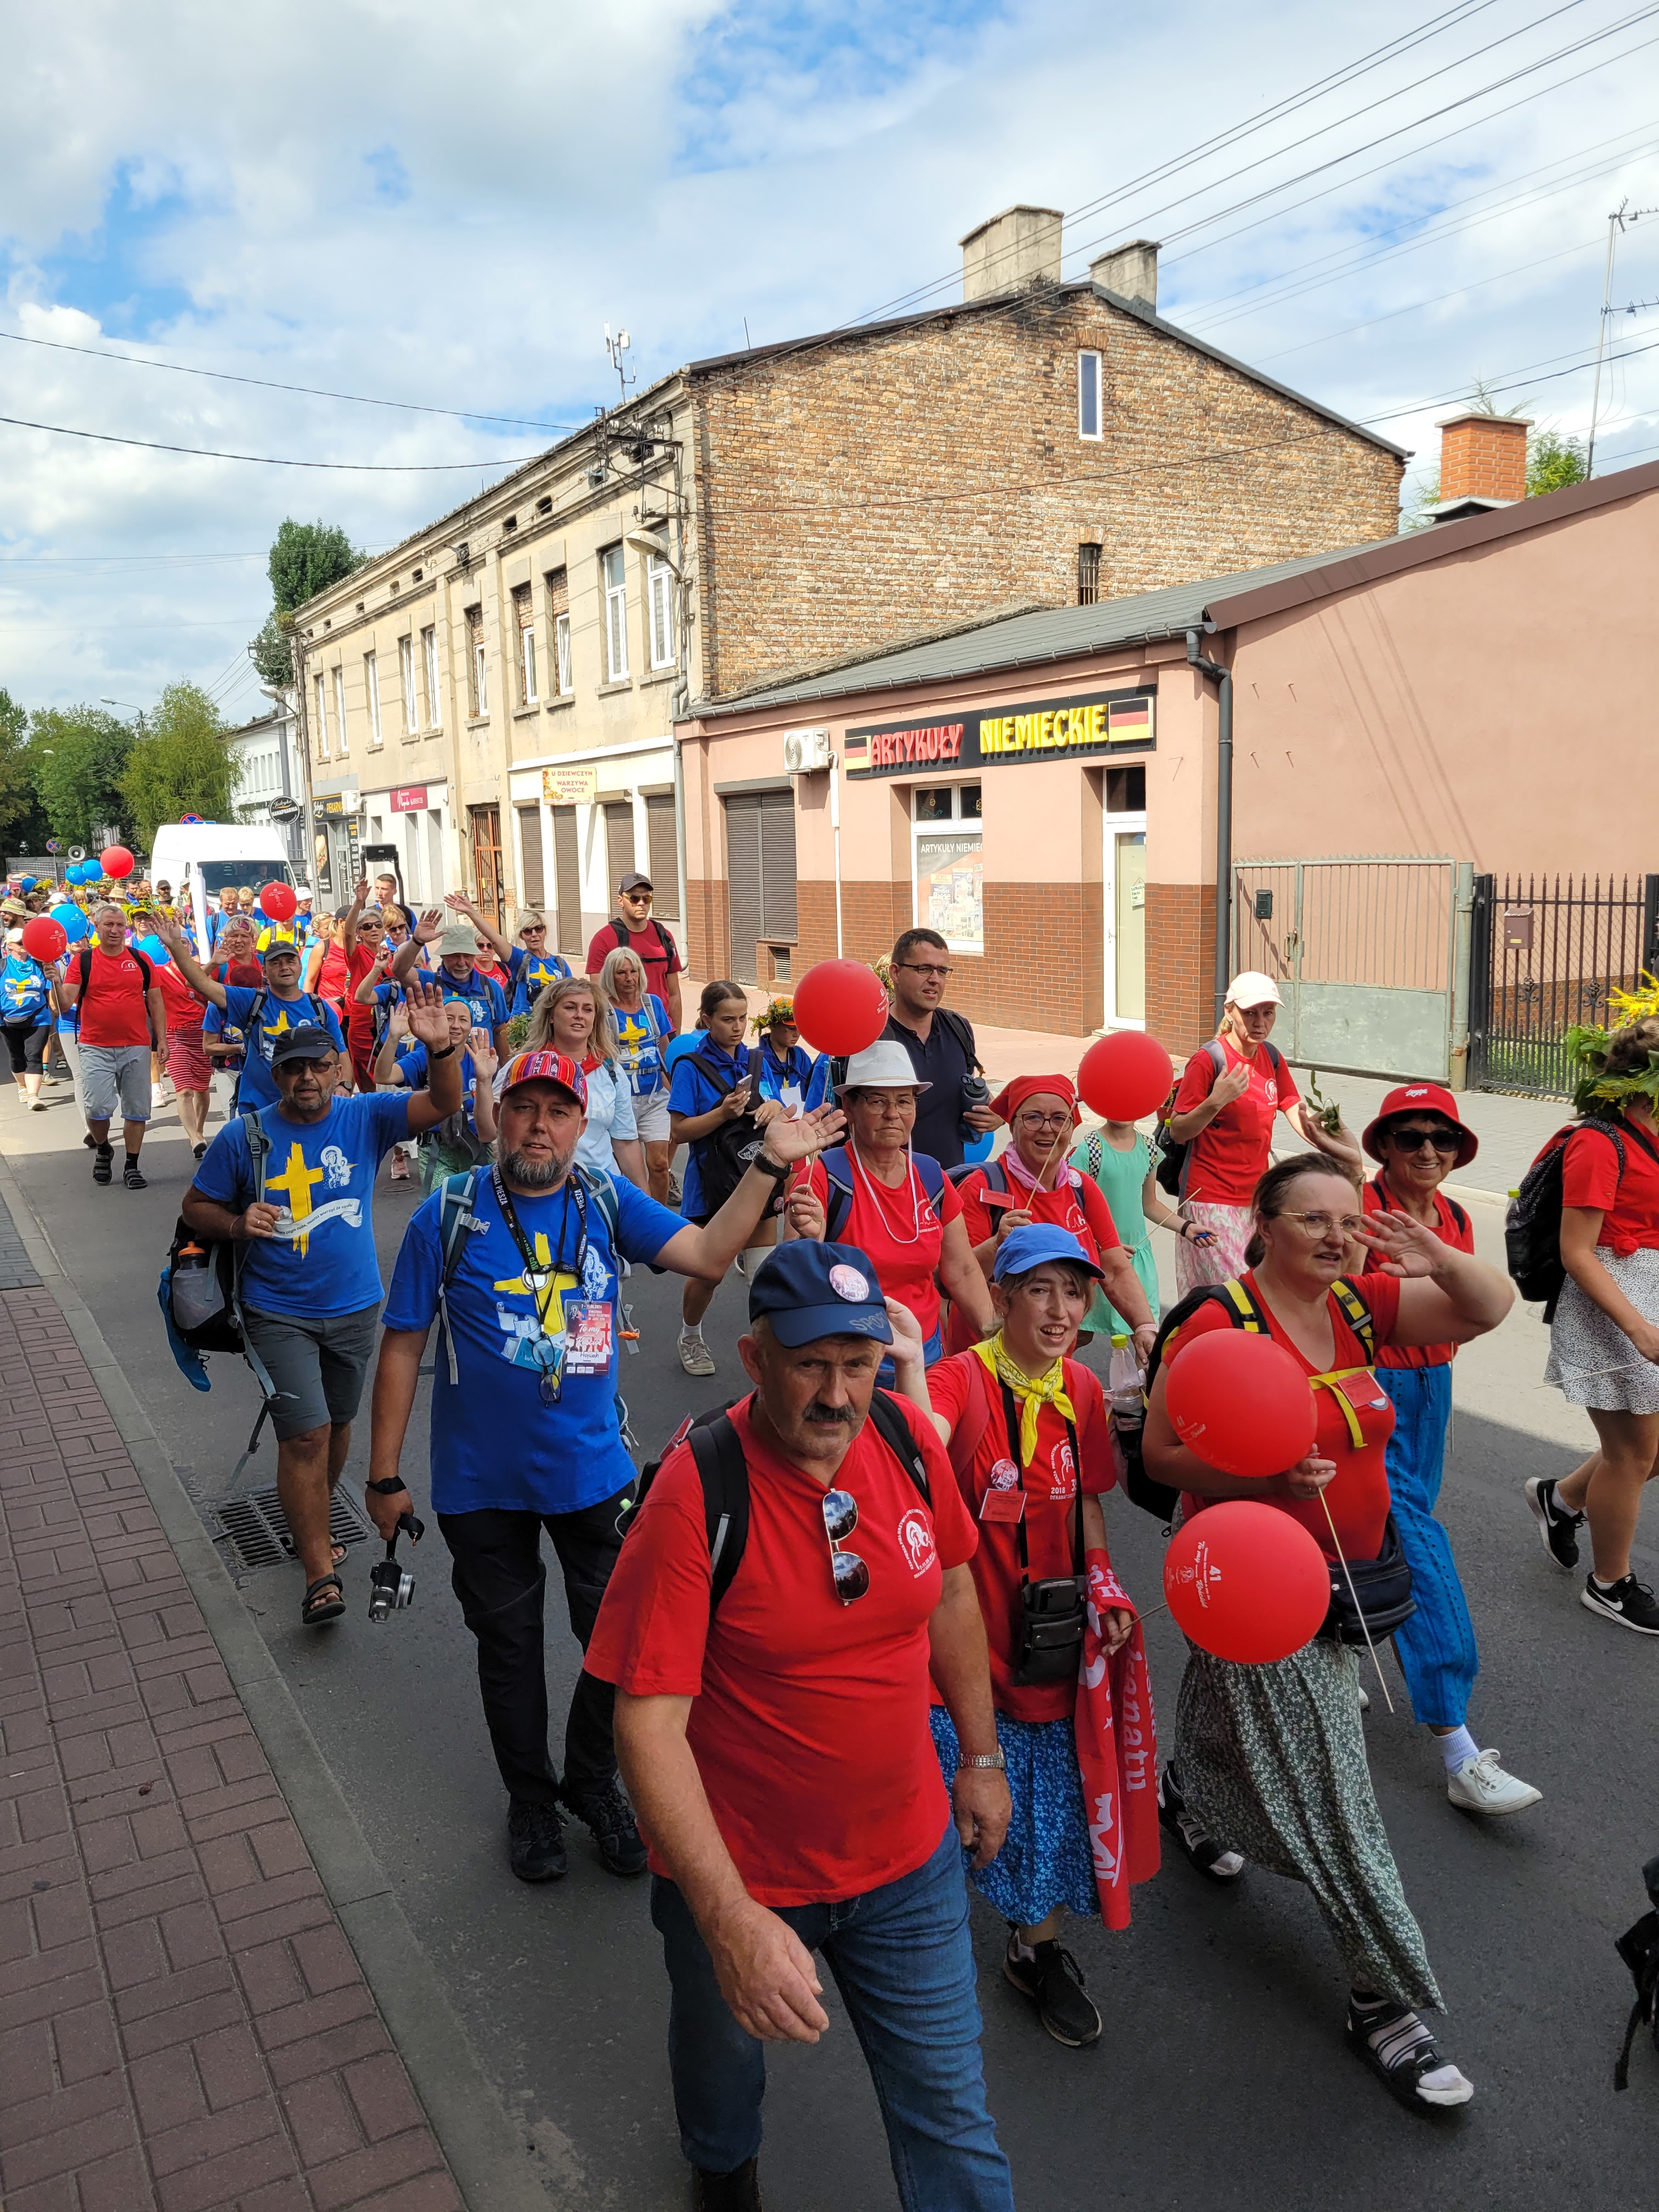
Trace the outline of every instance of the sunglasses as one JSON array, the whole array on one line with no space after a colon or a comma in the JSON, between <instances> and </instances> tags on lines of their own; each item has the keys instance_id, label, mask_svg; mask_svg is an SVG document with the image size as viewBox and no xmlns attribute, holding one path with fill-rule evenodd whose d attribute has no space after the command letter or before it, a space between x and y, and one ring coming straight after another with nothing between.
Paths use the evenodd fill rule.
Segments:
<instances>
[{"instance_id":1,"label":"sunglasses","mask_svg":"<svg viewBox=\"0 0 1659 2212\"><path fill-rule=\"evenodd\" d=\"M1404 1152L1417 1152L1427 1143L1440 1153L1455 1154L1460 1148L1462 1139L1461 1132L1441 1127L1429 1128L1418 1127L1406 1128L1396 1127L1388 1131L1388 1141L1395 1148Z\"/></svg>"},{"instance_id":2,"label":"sunglasses","mask_svg":"<svg viewBox=\"0 0 1659 2212\"><path fill-rule=\"evenodd\" d=\"M826 1492L822 1502L824 1527L830 1547L832 1570L836 1595L843 1605L849 1605L867 1594L870 1587L870 1573L866 1563L856 1554L840 1548L858 1525L858 1508L854 1498L844 1490L833 1488Z\"/></svg>"}]
</instances>

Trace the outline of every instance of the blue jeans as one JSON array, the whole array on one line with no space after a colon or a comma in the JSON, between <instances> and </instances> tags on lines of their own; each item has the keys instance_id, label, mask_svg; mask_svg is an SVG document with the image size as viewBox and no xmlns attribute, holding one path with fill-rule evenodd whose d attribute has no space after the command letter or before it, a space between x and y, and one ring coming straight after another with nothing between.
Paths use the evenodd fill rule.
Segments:
<instances>
[{"instance_id":1,"label":"blue jeans","mask_svg":"<svg viewBox=\"0 0 1659 2212\"><path fill-rule=\"evenodd\" d=\"M1426 1367L1377 1369L1377 1376L1395 1407L1395 1427L1386 1448L1386 1467L1395 1519L1411 1571L1418 1611L1395 1633L1394 1640L1418 1722L1441 1727L1462 1726L1479 1662L1474 1630L1446 1530L1433 1516L1443 1480L1445 1443L1452 1403L1451 1366L1445 1363Z\"/></svg>"},{"instance_id":2,"label":"blue jeans","mask_svg":"<svg viewBox=\"0 0 1659 2212\"><path fill-rule=\"evenodd\" d=\"M1012 2180L985 2104L978 2010L961 1844L950 1825L936 1852L915 1872L847 1902L781 1908L779 1915L810 1949L822 1950L859 2039L882 2109L899 2198L906 2212L1012 2212ZM660 1934L672 1990L668 2051L682 2149L693 2166L711 2172L729 2173L758 2152L765 2080L764 2045L739 2027L720 1993L712 1960L678 1887L653 1876L651 1915Z\"/></svg>"}]
</instances>

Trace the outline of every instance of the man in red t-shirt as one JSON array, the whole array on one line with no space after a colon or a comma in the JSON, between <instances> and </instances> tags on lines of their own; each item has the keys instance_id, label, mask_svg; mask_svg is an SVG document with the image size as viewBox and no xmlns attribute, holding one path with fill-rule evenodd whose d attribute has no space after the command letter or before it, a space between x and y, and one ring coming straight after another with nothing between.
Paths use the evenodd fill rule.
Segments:
<instances>
[{"instance_id":1,"label":"man in red t-shirt","mask_svg":"<svg viewBox=\"0 0 1659 2212\"><path fill-rule=\"evenodd\" d=\"M663 1000L676 1034L683 1027L680 978L684 963L672 934L651 915L654 888L649 877L635 872L623 877L618 888L619 917L604 926L592 939L586 955L586 974L598 976L610 952L624 945L637 956L644 970L646 991Z\"/></svg>"},{"instance_id":2,"label":"man in red t-shirt","mask_svg":"<svg viewBox=\"0 0 1659 2212\"><path fill-rule=\"evenodd\" d=\"M93 1180L107 1185L113 1176L109 1123L118 1103L123 1119L125 1159L123 1183L131 1190L148 1187L139 1167L139 1152L151 1109L151 1051L160 1048L167 1035L167 1012L149 963L126 945L126 918L118 907L105 903L92 915L96 943L71 953L66 974L58 987L61 1005L80 1007L78 1030L86 1118L94 1142Z\"/></svg>"},{"instance_id":3,"label":"man in red t-shirt","mask_svg":"<svg viewBox=\"0 0 1659 2212\"><path fill-rule=\"evenodd\" d=\"M1012 2208L1010 2175L986 2108L962 1854L988 1863L1006 1835L1010 1803L993 1717L985 1631L969 1567L976 1534L931 1423L898 1400L884 1401L907 1448L903 1462L870 1416L878 1361L892 1333L872 1261L856 1247L801 1240L778 1248L756 1273L740 1358L757 1388L729 1416L747 1473L747 1529L731 1583L715 1602L702 1479L688 1444L667 1455L613 1571L586 1659L587 1672L616 1684L615 1736L620 1765L651 1850L653 1908L673 1991L670 2059L682 2145L708 2210L757 2207L765 2040L816 2043L827 2026L812 1951L825 1950L878 2084L894 2163L914 2203ZM930 1670L962 1747L948 1802L929 1731Z\"/></svg>"}]
</instances>

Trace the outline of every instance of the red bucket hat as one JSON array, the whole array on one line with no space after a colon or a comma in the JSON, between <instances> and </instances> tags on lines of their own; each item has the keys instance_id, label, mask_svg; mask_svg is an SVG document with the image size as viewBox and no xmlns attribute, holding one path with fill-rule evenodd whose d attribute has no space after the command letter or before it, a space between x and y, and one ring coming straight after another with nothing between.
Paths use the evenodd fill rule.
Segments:
<instances>
[{"instance_id":1,"label":"red bucket hat","mask_svg":"<svg viewBox=\"0 0 1659 2212\"><path fill-rule=\"evenodd\" d=\"M1478 1152L1478 1139L1462 1121L1452 1093L1439 1085L1424 1083L1402 1085L1389 1091L1381 1102L1376 1115L1364 1130L1361 1139L1364 1152L1381 1164L1384 1157L1377 1140L1382 1125L1395 1117L1417 1111L1435 1114L1457 1128L1462 1138L1454 1164L1460 1169L1474 1159Z\"/></svg>"}]
</instances>

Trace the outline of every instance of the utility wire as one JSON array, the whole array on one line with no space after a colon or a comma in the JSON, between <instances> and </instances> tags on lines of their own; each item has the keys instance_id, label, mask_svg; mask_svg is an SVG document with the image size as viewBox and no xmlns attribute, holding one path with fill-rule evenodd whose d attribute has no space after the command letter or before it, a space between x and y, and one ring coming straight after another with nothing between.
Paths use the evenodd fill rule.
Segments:
<instances>
[{"instance_id":1,"label":"utility wire","mask_svg":"<svg viewBox=\"0 0 1659 2212\"><path fill-rule=\"evenodd\" d=\"M193 447L46 423L37 421L0 416L0 424L131 448L273 466L335 472L427 473L513 469L528 465L541 455L478 459L442 464L371 464L315 461Z\"/></svg>"}]
</instances>

